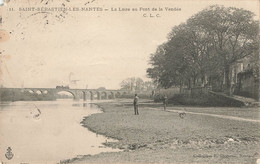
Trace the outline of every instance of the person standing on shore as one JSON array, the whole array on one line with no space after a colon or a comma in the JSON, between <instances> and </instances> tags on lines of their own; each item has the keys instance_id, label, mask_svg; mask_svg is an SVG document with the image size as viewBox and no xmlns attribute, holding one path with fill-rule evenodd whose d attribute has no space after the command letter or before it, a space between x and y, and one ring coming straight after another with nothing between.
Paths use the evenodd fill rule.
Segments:
<instances>
[{"instance_id":1,"label":"person standing on shore","mask_svg":"<svg viewBox=\"0 0 260 164\"><path fill-rule=\"evenodd\" d=\"M166 95L164 95L163 102L164 106L164 110L166 110L167 102L168 104L168 99Z\"/></svg>"},{"instance_id":2,"label":"person standing on shore","mask_svg":"<svg viewBox=\"0 0 260 164\"><path fill-rule=\"evenodd\" d=\"M136 93L134 99L133 105L134 103L134 109L135 115L139 115L138 111L139 99Z\"/></svg>"}]
</instances>

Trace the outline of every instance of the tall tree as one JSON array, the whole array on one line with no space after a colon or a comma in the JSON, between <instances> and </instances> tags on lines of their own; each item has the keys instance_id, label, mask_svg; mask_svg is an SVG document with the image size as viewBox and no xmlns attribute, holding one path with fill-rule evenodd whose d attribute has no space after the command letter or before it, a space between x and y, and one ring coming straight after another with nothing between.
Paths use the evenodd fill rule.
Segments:
<instances>
[{"instance_id":1,"label":"tall tree","mask_svg":"<svg viewBox=\"0 0 260 164\"><path fill-rule=\"evenodd\" d=\"M230 69L231 65L258 50L258 37L259 31L258 26L258 22L254 20L254 14L249 11L232 7L226 8L222 6L215 5L201 11L190 18L187 22L173 28L168 37L168 41L157 48L157 51L151 55L150 62L152 67L147 69L148 76L155 80L159 85L166 88L178 85L194 86L198 80L205 81L209 79L208 84L214 79L211 78L220 79L221 84L225 80L225 89L230 90Z\"/></svg>"},{"instance_id":2,"label":"tall tree","mask_svg":"<svg viewBox=\"0 0 260 164\"><path fill-rule=\"evenodd\" d=\"M247 56L252 55L254 50L258 48L258 44L256 44L259 31L258 28L258 22L254 20L254 14L249 11L232 7L226 8L222 6L214 5L198 13L188 20L188 22L190 25L201 29L201 35L205 35L210 39L215 51L220 59L222 60L225 80L225 86L226 90L229 90L231 85L230 78L230 66L234 63L243 58Z\"/></svg>"}]
</instances>

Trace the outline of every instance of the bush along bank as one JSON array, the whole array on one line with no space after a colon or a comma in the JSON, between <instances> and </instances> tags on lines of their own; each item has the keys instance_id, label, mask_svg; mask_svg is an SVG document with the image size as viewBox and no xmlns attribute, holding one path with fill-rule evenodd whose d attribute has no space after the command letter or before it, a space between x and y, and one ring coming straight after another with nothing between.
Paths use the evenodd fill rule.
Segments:
<instances>
[{"instance_id":1,"label":"bush along bank","mask_svg":"<svg viewBox=\"0 0 260 164\"><path fill-rule=\"evenodd\" d=\"M189 95L183 94L176 94L171 98L169 99L169 103L184 105L193 106L211 106L218 107L216 106L223 107L240 107L245 105L241 102L240 101L229 98L218 96L210 94Z\"/></svg>"},{"instance_id":2,"label":"bush along bank","mask_svg":"<svg viewBox=\"0 0 260 164\"><path fill-rule=\"evenodd\" d=\"M208 93L209 94L196 94L192 95L186 94L173 94L173 96L169 97L168 98L168 103L170 104L179 105L198 106L202 106L225 107L239 107L244 106L243 102L229 98L221 96L219 96ZM163 95L157 95L155 96L154 97L154 102L163 102L164 98L163 99Z\"/></svg>"}]
</instances>

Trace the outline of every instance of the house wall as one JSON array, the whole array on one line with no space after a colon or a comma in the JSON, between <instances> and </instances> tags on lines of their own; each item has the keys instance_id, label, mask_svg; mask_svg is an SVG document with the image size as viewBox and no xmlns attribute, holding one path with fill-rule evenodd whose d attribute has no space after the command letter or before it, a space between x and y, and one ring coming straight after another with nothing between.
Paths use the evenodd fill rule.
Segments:
<instances>
[{"instance_id":1,"label":"house wall","mask_svg":"<svg viewBox=\"0 0 260 164\"><path fill-rule=\"evenodd\" d=\"M238 75L238 82L234 92L234 94L243 96L248 97L254 98L258 100L259 98L259 92L258 94L259 88L259 84L258 80L256 80L253 76L253 71L251 70L246 70L248 71L240 72Z\"/></svg>"}]
</instances>

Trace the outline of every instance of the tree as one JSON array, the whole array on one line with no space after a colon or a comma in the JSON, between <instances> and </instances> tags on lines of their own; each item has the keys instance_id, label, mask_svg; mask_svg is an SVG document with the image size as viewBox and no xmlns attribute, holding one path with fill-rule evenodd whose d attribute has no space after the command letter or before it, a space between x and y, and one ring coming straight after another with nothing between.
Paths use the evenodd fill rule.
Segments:
<instances>
[{"instance_id":1,"label":"tree","mask_svg":"<svg viewBox=\"0 0 260 164\"><path fill-rule=\"evenodd\" d=\"M154 82L150 81L145 81L144 84L144 90L147 91L151 91L155 89L156 88Z\"/></svg>"},{"instance_id":2,"label":"tree","mask_svg":"<svg viewBox=\"0 0 260 164\"><path fill-rule=\"evenodd\" d=\"M103 91L107 90L106 89L105 87L100 87L96 90Z\"/></svg>"},{"instance_id":3,"label":"tree","mask_svg":"<svg viewBox=\"0 0 260 164\"><path fill-rule=\"evenodd\" d=\"M148 77L152 78L153 79L155 83L159 85L162 80L161 79L161 74L164 70L165 64L165 57L164 57L166 49L167 44L163 44L159 46L158 45L156 52L150 55L150 63L153 67L152 68L148 68L147 71Z\"/></svg>"},{"instance_id":4,"label":"tree","mask_svg":"<svg viewBox=\"0 0 260 164\"><path fill-rule=\"evenodd\" d=\"M133 76L132 78L128 78L124 80L120 83L121 89L126 90L133 91L134 87L135 79Z\"/></svg>"},{"instance_id":5,"label":"tree","mask_svg":"<svg viewBox=\"0 0 260 164\"><path fill-rule=\"evenodd\" d=\"M253 19L254 15L252 12L242 9L232 7L226 8L222 6L215 5L203 10L188 20L188 23L192 26L194 26L201 29L201 35L206 35L210 40L214 48L215 52L222 61L223 64L222 67L224 73L225 83L225 89L230 90L231 83L230 82L230 66L237 61L247 56L252 55L254 50L258 49L258 39L257 41L259 31L258 26L258 22Z\"/></svg>"},{"instance_id":6,"label":"tree","mask_svg":"<svg viewBox=\"0 0 260 164\"><path fill-rule=\"evenodd\" d=\"M173 86L180 86L184 85L191 86L191 82L194 85L199 76L204 72L202 70L203 66L203 58L202 57L205 53L200 46L206 47L206 41L202 42L204 38L199 37L196 33L196 29L184 23L180 25L173 28L168 38L168 42L158 47L158 50L152 55L150 64L154 67L147 70L147 72L149 77L154 78L157 74L156 80L160 85L162 87L167 88Z\"/></svg>"},{"instance_id":7,"label":"tree","mask_svg":"<svg viewBox=\"0 0 260 164\"><path fill-rule=\"evenodd\" d=\"M136 90L140 91L144 89L144 81L140 78L136 78L135 81L135 90Z\"/></svg>"},{"instance_id":8,"label":"tree","mask_svg":"<svg viewBox=\"0 0 260 164\"><path fill-rule=\"evenodd\" d=\"M132 78L128 78L124 80L120 83L121 87L122 90L135 91L145 91L154 89L154 86L152 82L150 81L142 81L144 80L138 77L130 77Z\"/></svg>"},{"instance_id":9,"label":"tree","mask_svg":"<svg viewBox=\"0 0 260 164\"><path fill-rule=\"evenodd\" d=\"M221 83L225 82L225 89L229 91L230 89L230 68L232 64L245 57L251 55L258 50L259 41L258 40L259 35L258 22L253 19L254 14L252 12L232 7L226 8L222 6L215 5L205 9L188 19L187 22L174 27L168 36L168 41L159 46L154 54L151 54L150 63L152 67L147 69L148 76L153 79L160 86L166 88L173 86L182 86L184 85L190 87L197 85L201 82L210 84L214 80Z\"/></svg>"}]
</instances>

